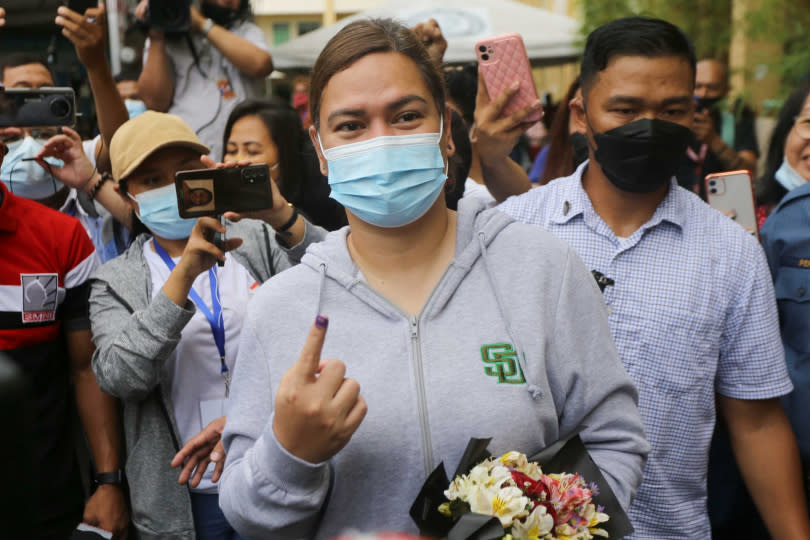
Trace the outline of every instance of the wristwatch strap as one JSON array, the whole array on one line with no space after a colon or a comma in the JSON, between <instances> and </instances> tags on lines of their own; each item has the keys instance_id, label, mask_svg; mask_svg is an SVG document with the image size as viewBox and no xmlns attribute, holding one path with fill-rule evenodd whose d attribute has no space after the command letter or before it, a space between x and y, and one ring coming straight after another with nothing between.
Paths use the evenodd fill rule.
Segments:
<instances>
[{"instance_id":1,"label":"wristwatch strap","mask_svg":"<svg viewBox=\"0 0 810 540\"><path fill-rule=\"evenodd\" d=\"M123 471L121 469L111 472L96 473L95 477L95 483L98 485L112 484L113 485L119 485L123 484L124 478Z\"/></svg>"},{"instance_id":2,"label":"wristwatch strap","mask_svg":"<svg viewBox=\"0 0 810 540\"><path fill-rule=\"evenodd\" d=\"M276 229L276 234L284 236L289 236L292 234L289 230L296 222L299 215L297 208L290 203L287 204L292 208L293 211L290 218L282 225Z\"/></svg>"}]
</instances>

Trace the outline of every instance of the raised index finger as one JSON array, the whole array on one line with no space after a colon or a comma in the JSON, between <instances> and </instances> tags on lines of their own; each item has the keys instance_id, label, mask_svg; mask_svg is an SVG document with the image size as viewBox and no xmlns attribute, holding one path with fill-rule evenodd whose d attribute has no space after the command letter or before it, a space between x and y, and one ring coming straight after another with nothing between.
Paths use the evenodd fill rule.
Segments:
<instances>
[{"instance_id":1,"label":"raised index finger","mask_svg":"<svg viewBox=\"0 0 810 540\"><path fill-rule=\"evenodd\" d=\"M328 318L322 315L318 315L313 326L312 326L305 342L298 360L293 367L302 377L309 378L314 378L319 370L322 349L328 325Z\"/></svg>"}]
</instances>

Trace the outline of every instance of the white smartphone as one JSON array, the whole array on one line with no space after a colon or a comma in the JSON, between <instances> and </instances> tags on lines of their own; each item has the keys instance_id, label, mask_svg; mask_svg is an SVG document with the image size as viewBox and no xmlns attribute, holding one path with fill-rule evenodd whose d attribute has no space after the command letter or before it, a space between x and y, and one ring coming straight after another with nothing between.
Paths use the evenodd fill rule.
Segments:
<instances>
[{"instance_id":1,"label":"white smartphone","mask_svg":"<svg viewBox=\"0 0 810 540\"><path fill-rule=\"evenodd\" d=\"M705 182L707 201L710 206L727 215L745 228L751 234L759 240L754 194L751 173L746 170L739 170L706 175Z\"/></svg>"}]
</instances>

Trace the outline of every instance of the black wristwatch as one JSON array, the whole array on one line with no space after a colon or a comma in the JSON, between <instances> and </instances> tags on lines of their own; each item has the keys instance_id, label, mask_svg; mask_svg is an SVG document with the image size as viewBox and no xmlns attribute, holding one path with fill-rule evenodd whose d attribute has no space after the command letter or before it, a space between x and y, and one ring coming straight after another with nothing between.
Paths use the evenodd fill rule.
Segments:
<instances>
[{"instance_id":1,"label":"black wristwatch","mask_svg":"<svg viewBox=\"0 0 810 540\"><path fill-rule=\"evenodd\" d=\"M118 470L111 472L96 473L95 478L95 482L97 486L110 484L113 485L122 485L124 480L124 475L122 470L118 468Z\"/></svg>"}]
</instances>

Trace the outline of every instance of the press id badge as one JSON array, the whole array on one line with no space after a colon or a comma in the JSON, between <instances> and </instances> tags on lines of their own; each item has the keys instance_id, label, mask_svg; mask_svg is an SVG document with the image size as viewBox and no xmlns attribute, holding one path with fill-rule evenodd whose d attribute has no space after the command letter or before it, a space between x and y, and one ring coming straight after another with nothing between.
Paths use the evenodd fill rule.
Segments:
<instances>
[{"instance_id":1,"label":"press id badge","mask_svg":"<svg viewBox=\"0 0 810 540\"><path fill-rule=\"evenodd\" d=\"M223 99L232 99L238 97L234 91L230 82L226 77L217 81L217 87Z\"/></svg>"}]
</instances>

